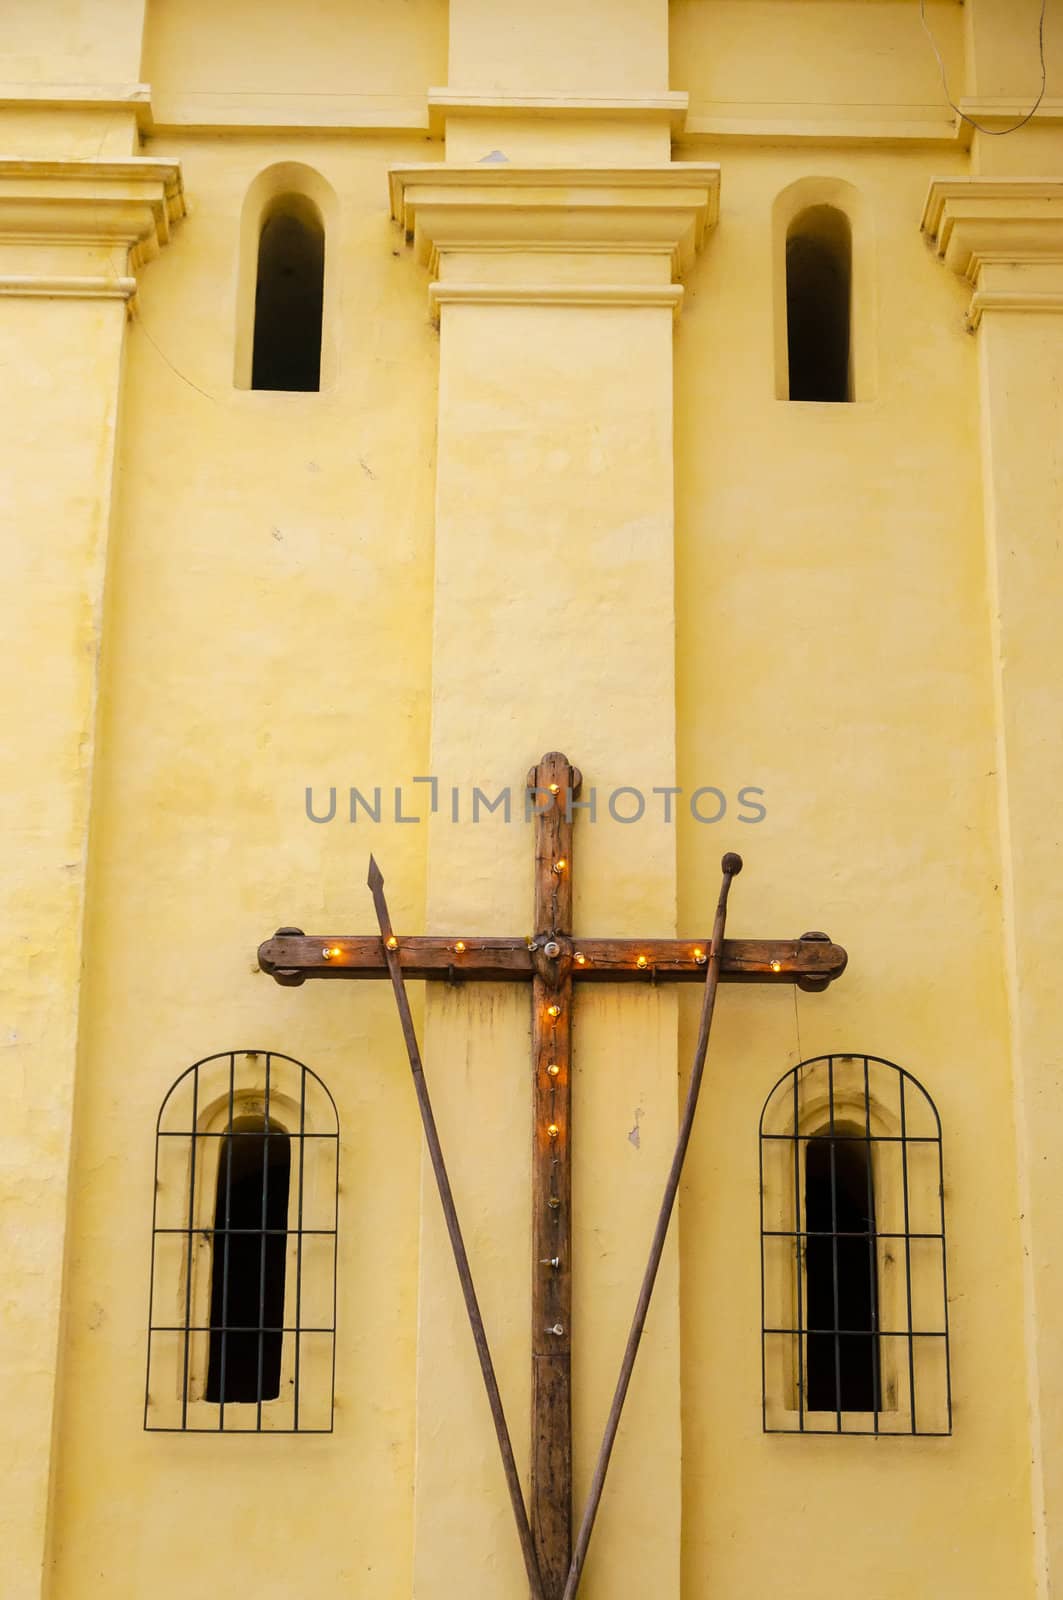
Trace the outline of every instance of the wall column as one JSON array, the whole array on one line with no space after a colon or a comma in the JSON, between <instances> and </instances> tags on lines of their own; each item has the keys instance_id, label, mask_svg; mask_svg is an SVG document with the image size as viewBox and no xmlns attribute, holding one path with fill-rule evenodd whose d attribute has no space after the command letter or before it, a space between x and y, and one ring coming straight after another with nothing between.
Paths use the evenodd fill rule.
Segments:
<instances>
[{"instance_id":1,"label":"wall column","mask_svg":"<svg viewBox=\"0 0 1063 1600\"><path fill-rule=\"evenodd\" d=\"M1063 1292L1063 1039L1059 1011L1060 973L1063 968L1063 834L1058 803L1063 790L1063 749L1059 700L1063 674L1063 644L1059 603L1063 578L1063 181L976 177L932 184L922 226L945 263L973 286L967 323L980 342L986 524L996 676L1006 963L1010 1002L1027 1282L1026 1327L1038 1541L1039 1594L1046 1595L1063 1585Z\"/></svg>"},{"instance_id":2,"label":"wall column","mask_svg":"<svg viewBox=\"0 0 1063 1600\"><path fill-rule=\"evenodd\" d=\"M0 1362L0 1399L11 1466L0 1514L5 1593L15 1600L34 1600L41 1594L55 1409L67 1192L76 1065L89 815L95 747L96 698L124 332L137 267L157 251L183 207L178 167L148 160L0 160L0 357L7 403L0 457L0 515L4 536L6 690L0 729L0 820L3 945L0 976L5 1052L0 1111L6 1157L0 1191L6 1226L4 1334Z\"/></svg>"},{"instance_id":3,"label":"wall column","mask_svg":"<svg viewBox=\"0 0 1063 1600\"><path fill-rule=\"evenodd\" d=\"M677 280L716 215L718 172L713 166L539 167L489 164L403 168L392 172L393 211L433 276L429 296L441 329L431 771L440 781L440 812L431 819L428 889L430 932L526 933L532 912L532 828L523 821L523 777L547 749L562 749L584 772L583 802L597 790L597 816L577 814L575 845L575 933L673 935L675 926L675 842L651 787L675 782L672 329L683 291ZM663 990L595 988L577 1000L573 1119L575 1516L579 1515L617 1371L676 1129L676 1000ZM529 1213L532 1091L527 991L488 985L427 995L425 1052L514 1438L527 1468L532 1270ZM524 1591L520 1557L435 1195L424 1189L416 1499L416 1600L447 1596L460 1569L474 1591L514 1597ZM664 1267L588 1569L587 1598L625 1593L678 1595L680 1512L678 1269L674 1248ZM608 797L623 784L641 789L651 804L637 825L613 820ZM472 786L512 789L512 819L470 812Z\"/></svg>"}]
</instances>

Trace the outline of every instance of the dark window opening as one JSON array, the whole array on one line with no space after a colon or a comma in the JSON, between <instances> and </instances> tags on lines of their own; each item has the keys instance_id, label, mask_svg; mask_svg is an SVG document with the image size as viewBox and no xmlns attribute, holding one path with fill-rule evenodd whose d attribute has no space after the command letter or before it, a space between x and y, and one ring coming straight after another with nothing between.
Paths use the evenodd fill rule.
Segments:
<instances>
[{"instance_id":1,"label":"dark window opening","mask_svg":"<svg viewBox=\"0 0 1063 1600\"><path fill-rule=\"evenodd\" d=\"M806 1145L805 1196L807 1322L807 1406L810 1411L876 1411L881 1407L878 1326L878 1303L873 1183L868 1147L855 1138L825 1136L810 1139Z\"/></svg>"},{"instance_id":2,"label":"dark window opening","mask_svg":"<svg viewBox=\"0 0 1063 1600\"><path fill-rule=\"evenodd\" d=\"M291 1160L289 1135L278 1124L257 1116L236 1117L222 1143L217 1179L211 1285L209 1358L206 1399L212 1402L253 1402L275 1399L279 1396L283 1337L288 1210Z\"/></svg>"},{"instance_id":3,"label":"dark window opening","mask_svg":"<svg viewBox=\"0 0 1063 1600\"><path fill-rule=\"evenodd\" d=\"M793 401L846 402L852 399L850 346L852 254L851 230L848 218L834 207L824 205L809 208L792 223L786 243L786 284L789 398Z\"/></svg>"},{"instance_id":4,"label":"dark window opening","mask_svg":"<svg viewBox=\"0 0 1063 1600\"><path fill-rule=\"evenodd\" d=\"M257 271L251 387L256 390L319 391L320 383L324 266L324 231L317 209L302 196L287 195L276 201L266 217L260 235Z\"/></svg>"}]
</instances>

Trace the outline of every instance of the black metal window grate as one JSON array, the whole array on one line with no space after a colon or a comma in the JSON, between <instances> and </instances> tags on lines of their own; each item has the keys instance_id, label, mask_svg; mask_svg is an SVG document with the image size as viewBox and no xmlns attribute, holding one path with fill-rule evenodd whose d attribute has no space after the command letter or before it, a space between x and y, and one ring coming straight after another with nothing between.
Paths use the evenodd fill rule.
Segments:
<instances>
[{"instance_id":1,"label":"black metal window grate","mask_svg":"<svg viewBox=\"0 0 1063 1600\"><path fill-rule=\"evenodd\" d=\"M803 1062L780 1078L764 1105L760 1126L763 1425L766 1432L948 1435L952 1430L952 1414L941 1126L933 1101L911 1073L879 1057L834 1054Z\"/></svg>"},{"instance_id":2,"label":"black metal window grate","mask_svg":"<svg viewBox=\"0 0 1063 1600\"><path fill-rule=\"evenodd\" d=\"M182 1073L164 1099L157 1122L145 1425L150 1431L269 1432L331 1432L334 1406L339 1130L335 1104L324 1082L304 1064L275 1052L242 1050L207 1057Z\"/></svg>"}]
</instances>

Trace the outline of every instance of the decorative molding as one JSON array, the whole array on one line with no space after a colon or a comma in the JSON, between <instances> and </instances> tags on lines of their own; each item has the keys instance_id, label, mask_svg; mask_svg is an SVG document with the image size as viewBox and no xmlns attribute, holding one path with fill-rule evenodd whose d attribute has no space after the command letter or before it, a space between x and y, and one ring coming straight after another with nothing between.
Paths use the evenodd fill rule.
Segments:
<instances>
[{"instance_id":1,"label":"decorative molding","mask_svg":"<svg viewBox=\"0 0 1063 1600\"><path fill-rule=\"evenodd\" d=\"M429 122L425 96L354 93L291 93L248 91L188 91L171 93L157 92L152 111L154 132L174 131L268 133L282 130L289 133L408 132L427 134Z\"/></svg>"},{"instance_id":2,"label":"decorative molding","mask_svg":"<svg viewBox=\"0 0 1063 1600\"><path fill-rule=\"evenodd\" d=\"M114 112L129 110L136 114L138 125L149 130L151 126L151 87L143 83L83 84L75 83L22 83L0 82L0 109L17 109L26 110L53 109Z\"/></svg>"},{"instance_id":3,"label":"decorative molding","mask_svg":"<svg viewBox=\"0 0 1063 1600\"><path fill-rule=\"evenodd\" d=\"M1063 178L970 177L933 180L930 186L920 227L931 246L949 268L974 286L967 323L973 331L987 310L1055 310L1063 308Z\"/></svg>"},{"instance_id":4,"label":"decorative molding","mask_svg":"<svg viewBox=\"0 0 1063 1600\"><path fill-rule=\"evenodd\" d=\"M1028 291L995 289L976 290L972 296L967 319L969 328L973 331L979 326L985 311L1063 312L1063 287L1057 290L1032 290Z\"/></svg>"},{"instance_id":5,"label":"decorative molding","mask_svg":"<svg viewBox=\"0 0 1063 1600\"><path fill-rule=\"evenodd\" d=\"M688 269L707 232L718 218L720 173L717 163L681 163L620 166L520 166L504 162L473 165L425 164L395 166L389 172L392 217L400 223L421 260L436 276L441 254L454 251L599 252L603 254L668 255L674 278Z\"/></svg>"},{"instance_id":6,"label":"decorative molding","mask_svg":"<svg viewBox=\"0 0 1063 1600\"><path fill-rule=\"evenodd\" d=\"M429 287L429 301L434 321L438 322L440 306L447 305L534 305L561 307L602 306L627 309L653 307L668 308L676 318L679 314L684 294L682 284L521 284L444 282L434 281Z\"/></svg>"},{"instance_id":7,"label":"decorative molding","mask_svg":"<svg viewBox=\"0 0 1063 1600\"><path fill-rule=\"evenodd\" d=\"M1008 97L964 98L958 102L960 111L966 116L984 123L998 122L1013 123L1030 115L1031 99L1021 100ZM1063 119L1063 98L1045 97L1037 107L1030 120L1051 122Z\"/></svg>"},{"instance_id":8,"label":"decorative molding","mask_svg":"<svg viewBox=\"0 0 1063 1600\"><path fill-rule=\"evenodd\" d=\"M425 95L248 91L158 91L143 83L80 84L0 82L0 109L38 110L58 109L76 112L132 112L142 133L159 134L168 131L224 132L228 131L334 133L376 131L427 133L429 124Z\"/></svg>"},{"instance_id":9,"label":"decorative molding","mask_svg":"<svg viewBox=\"0 0 1063 1600\"><path fill-rule=\"evenodd\" d=\"M666 120L675 136L682 132L689 105L689 95L678 91L651 96L584 96L567 94L523 96L468 92L439 87L428 90L429 128L434 137L443 137L447 117L451 115L557 120L597 116L607 120Z\"/></svg>"},{"instance_id":10,"label":"decorative molding","mask_svg":"<svg viewBox=\"0 0 1063 1600\"><path fill-rule=\"evenodd\" d=\"M124 248L128 254L127 270L133 270L154 257L170 237L172 225L186 213L180 168L176 162L140 158L65 160L0 157L0 245L34 245ZM49 285L84 281L85 274L33 274L47 294Z\"/></svg>"},{"instance_id":11,"label":"decorative molding","mask_svg":"<svg viewBox=\"0 0 1063 1600\"><path fill-rule=\"evenodd\" d=\"M812 142L839 145L929 145L956 146L962 125L945 107L935 104L893 104L872 103L837 106L802 103L713 101L699 104L688 113L682 137L687 140L706 139L800 145Z\"/></svg>"},{"instance_id":12,"label":"decorative molding","mask_svg":"<svg viewBox=\"0 0 1063 1600\"><path fill-rule=\"evenodd\" d=\"M71 276L36 274L0 274L0 298L116 299L129 302L135 294L137 286L136 278L131 276L109 277L103 275Z\"/></svg>"},{"instance_id":13,"label":"decorative molding","mask_svg":"<svg viewBox=\"0 0 1063 1600\"><path fill-rule=\"evenodd\" d=\"M931 180L920 228L940 256L952 270L973 282L985 259L1018 263L1042 260L1047 252L1056 257L1063 255L1063 178L968 177Z\"/></svg>"},{"instance_id":14,"label":"decorative molding","mask_svg":"<svg viewBox=\"0 0 1063 1600\"><path fill-rule=\"evenodd\" d=\"M185 204L179 163L145 158L56 160L49 158L0 157L0 235L6 238L18 237L73 242L109 243L128 240L130 248L139 246L147 259L169 240L171 225L185 215Z\"/></svg>"},{"instance_id":15,"label":"decorative molding","mask_svg":"<svg viewBox=\"0 0 1063 1600\"><path fill-rule=\"evenodd\" d=\"M0 273L0 297L121 300L131 306L136 292L136 271L168 242L173 224L186 212L179 164L142 158L67 160L0 157L0 260L4 246L17 247L11 265L23 266L24 253L18 247L49 247L33 261L35 270ZM54 270L67 262L97 266L100 251L121 253L110 257L111 270L86 272Z\"/></svg>"}]
</instances>

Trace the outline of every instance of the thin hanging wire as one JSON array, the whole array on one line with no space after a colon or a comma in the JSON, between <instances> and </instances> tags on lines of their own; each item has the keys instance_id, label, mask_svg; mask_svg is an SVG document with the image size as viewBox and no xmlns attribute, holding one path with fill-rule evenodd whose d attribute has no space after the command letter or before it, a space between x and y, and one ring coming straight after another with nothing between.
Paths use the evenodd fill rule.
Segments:
<instances>
[{"instance_id":1,"label":"thin hanging wire","mask_svg":"<svg viewBox=\"0 0 1063 1600\"><path fill-rule=\"evenodd\" d=\"M1040 91L1030 111L1010 127L999 129L988 128L961 110L951 97L944 60L929 25L926 13L926 0L920 0L920 20L936 57L947 103L957 116L983 134L994 137L1004 136L1018 131L1032 120L1045 97L1047 82L1047 73L1045 51L1045 36L1047 0L1042 0L1038 30L1041 76Z\"/></svg>"}]
</instances>

